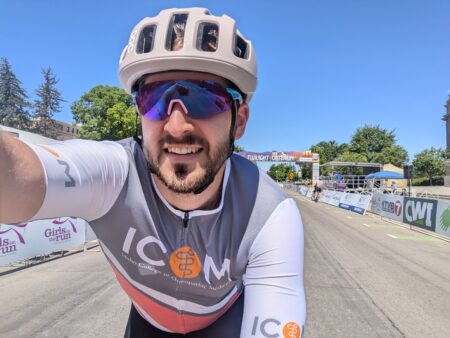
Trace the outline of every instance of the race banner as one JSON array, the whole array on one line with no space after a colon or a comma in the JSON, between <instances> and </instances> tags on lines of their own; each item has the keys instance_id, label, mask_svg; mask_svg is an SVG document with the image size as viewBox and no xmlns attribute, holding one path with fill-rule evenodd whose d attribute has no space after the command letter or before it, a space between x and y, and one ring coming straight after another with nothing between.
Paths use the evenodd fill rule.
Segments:
<instances>
[{"instance_id":1,"label":"race banner","mask_svg":"<svg viewBox=\"0 0 450 338\"><path fill-rule=\"evenodd\" d=\"M436 218L438 202L437 200L426 199L405 197L404 199L404 203L403 222L431 231L436 231Z\"/></svg>"},{"instance_id":2,"label":"race banner","mask_svg":"<svg viewBox=\"0 0 450 338\"><path fill-rule=\"evenodd\" d=\"M302 196L306 196L309 189L307 186L301 186L300 189L300 191L299 191Z\"/></svg>"},{"instance_id":3,"label":"race banner","mask_svg":"<svg viewBox=\"0 0 450 338\"><path fill-rule=\"evenodd\" d=\"M445 236L450 237L450 201L439 200L438 203L436 219L436 223L435 232L441 235Z\"/></svg>"},{"instance_id":4,"label":"race banner","mask_svg":"<svg viewBox=\"0 0 450 338\"><path fill-rule=\"evenodd\" d=\"M322 202L327 204L331 204L333 193L334 195L334 191L330 190L324 190L322 193L320 200Z\"/></svg>"},{"instance_id":5,"label":"race banner","mask_svg":"<svg viewBox=\"0 0 450 338\"><path fill-rule=\"evenodd\" d=\"M357 194L359 195L359 199L358 200L354 206L355 209L360 209L365 211L361 214L363 214L368 210L372 196L371 195L367 195Z\"/></svg>"},{"instance_id":6,"label":"race banner","mask_svg":"<svg viewBox=\"0 0 450 338\"><path fill-rule=\"evenodd\" d=\"M353 193L344 193L344 196L340 198L339 207L340 208L354 212L363 215L368 208L370 202L371 196L369 195L364 195Z\"/></svg>"},{"instance_id":7,"label":"race banner","mask_svg":"<svg viewBox=\"0 0 450 338\"><path fill-rule=\"evenodd\" d=\"M270 152L239 152L238 154L246 158L251 161L257 161L280 162L304 162L319 163L319 154L313 153L310 151L290 151L286 152L282 151L281 152L275 151Z\"/></svg>"},{"instance_id":8,"label":"race banner","mask_svg":"<svg viewBox=\"0 0 450 338\"><path fill-rule=\"evenodd\" d=\"M376 214L381 215L381 207L382 199L385 194L377 192L376 192L372 194L372 197L370 206L370 210L371 212Z\"/></svg>"},{"instance_id":9,"label":"race banner","mask_svg":"<svg viewBox=\"0 0 450 338\"><path fill-rule=\"evenodd\" d=\"M336 207L339 207L339 205L342 199L344 198L345 194L344 192L340 191L334 191L333 195L332 193L330 204Z\"/></svg>"},{"instance_id":10,"label":"race banner","mask_svg":"<svg viewBox=\"0 0 450 338\"><path fill-rule=\"evenodd\" d=\"M403 222L404 201L404 197L402 196L390 194L380 194L381 196L380 210L379 214L382 216L401 222Z\"/></svg>"},{"instance_id":11,"label":"race banner","mask_svg":"<svg viewBox=\"0 0 450 338\"><path fill-rule=\"evenodd\" d=\"M68 249L85 243L86 225L87 223L81 219L69 217L62 217L55 219L32 221L33 222L12 225L4 224L0 224L0 264L7 264L17 261L31 258L45 254Z\"/></svg>"}]
</instances>

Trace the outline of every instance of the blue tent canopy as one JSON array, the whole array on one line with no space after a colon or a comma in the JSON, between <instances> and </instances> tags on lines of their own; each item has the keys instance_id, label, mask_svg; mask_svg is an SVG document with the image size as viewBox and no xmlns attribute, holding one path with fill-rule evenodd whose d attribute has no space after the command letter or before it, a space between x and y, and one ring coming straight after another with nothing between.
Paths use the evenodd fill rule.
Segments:
<instances>
[{"instance_id":1,"label":"blue tent canopy","mask_svg":"<svg viewBox=\"0 0 450 338\"><path fill-rule=\"evenodd\" d=\"M403 179L404 177L402 173L399 173L391 171L379 171L381 172L372 173L366 176L366 179Z\"/></svg>"}]
</instances>

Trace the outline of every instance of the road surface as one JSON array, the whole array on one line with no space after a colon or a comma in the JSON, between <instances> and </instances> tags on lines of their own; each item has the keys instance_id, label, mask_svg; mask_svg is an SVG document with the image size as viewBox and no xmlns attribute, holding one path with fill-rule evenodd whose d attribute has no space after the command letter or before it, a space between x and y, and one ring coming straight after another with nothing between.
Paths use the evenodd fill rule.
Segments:
<instances>
[{"instance_id":1,"label":"road surface","mask_svg":"<svg viewBox=\"0 0 450 338\"><path fill-rule=\"evenodd\" d=\"M292 193L297 201L301 210L305 228L305 285L307 297L307 323L304 337L362 337L433 337L450 338L450 243L399 225L386 222L375 216L362 216L312 201ZM127 319L130 303L116 281L108 264L100 252L90 251L75 254L21 270L0 275L0 337L122 337Z\"/></svg>"}]
</instances>

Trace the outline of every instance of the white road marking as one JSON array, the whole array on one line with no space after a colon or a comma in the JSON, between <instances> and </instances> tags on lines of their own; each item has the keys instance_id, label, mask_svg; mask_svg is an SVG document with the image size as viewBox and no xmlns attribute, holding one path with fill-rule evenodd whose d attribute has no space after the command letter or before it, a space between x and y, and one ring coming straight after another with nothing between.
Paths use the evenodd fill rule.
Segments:
<instances>
[{"instance_id":1,"label":"white road marking","mask_svg":"<svg viewBox=\"0 0 450 338\"><path fill-rule=\"evenodd\" d=\"M395 236L390 234L387 234L389 237L397 239L398 237Z\"/></svg>"},{"instance_id":2,"label":"white road marking","mask_svg":"<svg viewBox=\"0 0 450 338\"><path fill-rule=\"evenodd\" d=\"M372 227L368 224L364 223L362 224L367 227Z\"/></svg>"}]
</instances>

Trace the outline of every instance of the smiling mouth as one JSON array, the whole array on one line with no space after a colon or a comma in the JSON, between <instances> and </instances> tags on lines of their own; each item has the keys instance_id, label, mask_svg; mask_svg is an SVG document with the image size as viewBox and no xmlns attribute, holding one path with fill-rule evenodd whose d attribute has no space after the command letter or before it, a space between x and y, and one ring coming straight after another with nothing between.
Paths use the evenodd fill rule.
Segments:
<instances>
[{"instance_id":1,"label":"smiling mouth","mask_svg":"<svg viewBox=\"0 0 450 338\"><path fill-rule=\"evenodd\" d=\"M178 146L180 147L166 147L165 146L164 151L170 154L182 155L195 154L200 152L203 148L199 146L192 146L182 147Z\"/></svg>"}]
</instances>

